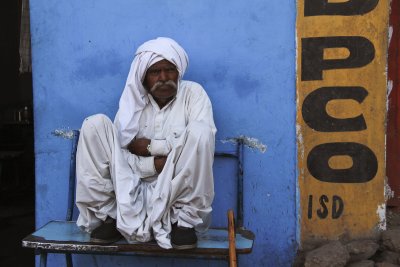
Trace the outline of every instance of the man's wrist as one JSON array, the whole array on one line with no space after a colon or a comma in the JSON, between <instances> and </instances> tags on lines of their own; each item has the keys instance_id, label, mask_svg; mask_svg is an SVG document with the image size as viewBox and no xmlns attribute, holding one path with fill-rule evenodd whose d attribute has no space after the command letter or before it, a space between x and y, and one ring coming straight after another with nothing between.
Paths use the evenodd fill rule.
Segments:
<instances>
[{"instance_id":1,"label":"man's wrist","mask_svg":"<svg viewBox=\"0 0 400 267\"><path fill-rule=\"evenodd\" d=\"M154 157L150 156L150 157L139 156L139 167L141 175L141 176L146 178L154 175L157 174L154 163Z\"/></svg>"},{"instance_id":2,"label":"man's wrist","mask_svg":"<svg viewBox=\"0 0 400 267\"><path fill-rule=\"evenodd\" d=\"M164 139L152 139L151 142L151 148L150 148L152 156L166 156L171 151L168 151L167 146L167 141Z\"/></svg>"}]
</instances>

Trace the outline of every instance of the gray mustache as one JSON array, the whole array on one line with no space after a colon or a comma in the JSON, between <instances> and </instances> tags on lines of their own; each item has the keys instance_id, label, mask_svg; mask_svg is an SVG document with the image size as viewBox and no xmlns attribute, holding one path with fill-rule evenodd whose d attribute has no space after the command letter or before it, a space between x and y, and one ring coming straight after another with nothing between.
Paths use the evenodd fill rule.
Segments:
<instances>
[{"instance_id":1,"label":"gray mustache","mask_svg":"<svg viewBox=\"0 0 400 267\"><path fill-rule=\"evenodd\" d=\"M170 86L175 90L177 89L177 85L174 81L170 80L166 82L163 82L159 81L155 83L152 87L151 89L150 87L150 92L154 92L155 91L161 86L166 85Z\"/></svg>"}]
</instances>

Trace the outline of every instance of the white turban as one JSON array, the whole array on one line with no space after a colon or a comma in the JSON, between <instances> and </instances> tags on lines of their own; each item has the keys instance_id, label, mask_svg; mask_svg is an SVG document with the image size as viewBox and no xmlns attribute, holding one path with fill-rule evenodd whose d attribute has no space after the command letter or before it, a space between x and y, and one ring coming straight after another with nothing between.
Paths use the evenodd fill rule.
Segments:
<instances>
[{"instance_id":1,"label":"white turban","mask_svg":"<svg viewBox=\"0 0 400 267\"><path fill-rule=\"evenodd\" d=\"M188 65L188 58L186 53L182 47L175 41L169 38L159 37L156 39L148 41L141 45L137 50L129 72L125 87L119 102L119 108L115 118L114 123L118 130L120 143L122 147L126 147L136 135L139 129L139 120L143 109L148 102L147 92L142 84L147 70L152 65L164 59L168 60L176 66L179 73L178 82L178 89L179 87L179 83Z\"/></svg>"}]
</instances>

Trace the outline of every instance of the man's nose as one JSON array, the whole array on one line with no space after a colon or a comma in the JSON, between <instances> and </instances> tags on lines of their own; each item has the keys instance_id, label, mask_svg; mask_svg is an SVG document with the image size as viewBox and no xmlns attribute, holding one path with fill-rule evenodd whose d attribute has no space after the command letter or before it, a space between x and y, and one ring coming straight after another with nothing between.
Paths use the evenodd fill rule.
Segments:
<instances>
[{"instance_id":1,"label":"man's nose","mask_svg":"<svg viewBox=\"0 0 400 267\"><path fill-rule=\"evenodd\" d=\"M167 74L165 70L161 70L159 76L159 81L167 81Z\"/></svg>"}]
</instances>

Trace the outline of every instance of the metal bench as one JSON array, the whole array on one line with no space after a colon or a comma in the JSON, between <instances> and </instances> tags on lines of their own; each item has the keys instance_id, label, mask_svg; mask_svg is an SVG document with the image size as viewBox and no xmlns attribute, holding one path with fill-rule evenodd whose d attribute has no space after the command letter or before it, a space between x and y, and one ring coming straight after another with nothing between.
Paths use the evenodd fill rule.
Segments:
<instances>
[{"instance_id":1,"label":"metal bench","mask_svg":"<svg viewBox=\"0 0 400 267\"><path fill-rule=\"evenodd\" d=\"M47 266L47 253L61 253L66 255L66 260L67 266L72 266L72 254L93 254L126 255L160 256L219 259L228 261L230 266L237 266L237 254L246 254L251 253L253 247L254 235L251 231L244 229L243 224L243 170L242 166L243 158L243 144L242 140L238 139L235 151L216 151L215 156L232 158L236 159L238 168L237 175L237 187L238 193L237 202L237 224L235 229L233 210L228 210L227 214L228 220L228 227L225 229L210 228L206 233L198 234L198 243L197 248L189 250L164 249L158 246L155 241L143 243L139 242L133 244L127 243L124 239L112 244L102 245L90 242L90 237L88 233L80 230L77 226L75 221L72 221L74 209L75 178L75 167L76 151L79 135L79 131L73 130L69 178L68 207L65 221L51 221L33 233L29 235L22 240L22 246L35 249L40 256L40 266Z\"/></svg>"}]
</instances>

